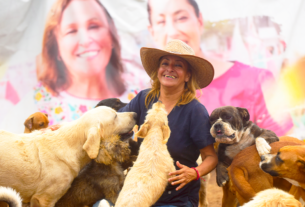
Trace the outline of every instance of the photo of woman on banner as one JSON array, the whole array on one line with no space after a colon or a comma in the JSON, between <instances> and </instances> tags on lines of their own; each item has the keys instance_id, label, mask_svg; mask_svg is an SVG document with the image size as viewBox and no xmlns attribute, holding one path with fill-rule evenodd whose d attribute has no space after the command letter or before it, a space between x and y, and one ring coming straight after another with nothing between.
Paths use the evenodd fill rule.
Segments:
<instances>
[{"instance_id":1,"label":"photo of woman on banner","mask_svg":"<svg viewBox=\"0 0 305 207\"><path fill-rule=\"evenodd\" d=\"M123 100L128 100L125 96L126 89L121 76L123 69L121 58L121 50L116 29L113 21L110 15L99 0L57 0L48 15L44 31L42 53L37 58L36 62L37 68L37 76L39 83L34 89L34 93L19 102L15 108L14 113L20 108L27 107L27 112L23 112L25 117L34 112L39 111L43 112L49 115L50 125L61 123L63 121L70 121L78 118L89 109L93 108L100 100L108 98L119 97ZM9 119L4 122L8 127L17 125L15 124L11 125ZM19 113L18 117L22 122L23 120ZM15 117L11 113L9 117Z\"/></svg>"},{"instance_id":2,"label":"photo of woman on banner","mask_svg":"<svg viewBox=\"0 0 305 207\"><path fill-rule=\"evenodd\" d=\"M162 48L172 39L179 39L183 41L193 48L197 56L207 59L214 66L215 74L213 82L207 87L202 89L202 95L198 90L198 96L201 103L205 106L210 114L216 108L228 105L239 107L247 108L250 114L250 120L257 124L259 127L272 130L279 136L287 134L292 129L293 125L292 121L288 114L280 117L283 119L277 119L270 115L264 97L264 86L270 81L274 81L274 77L270 71L263 69L252 67L237 61L233 62L225 61L210 57L205 55L201 48L201 36L204 30L204 22L196 0L148 0L148 10L149 24L148 29L158 47Z\"/></svg>"}]
</instances>

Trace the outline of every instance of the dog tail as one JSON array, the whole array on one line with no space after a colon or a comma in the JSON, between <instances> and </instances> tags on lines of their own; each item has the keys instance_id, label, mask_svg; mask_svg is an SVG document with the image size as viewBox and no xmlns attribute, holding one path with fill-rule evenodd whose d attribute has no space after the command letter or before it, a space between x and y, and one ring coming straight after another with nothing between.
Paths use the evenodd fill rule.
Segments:
<instances>
[{"instance_id":1,"label":"dog tail","mask_svg":"<svg viewBox=\"0 0 305 207\"><path fill-rule=\"evenodd\" d=\"M22 200L20 196L16 191L11 188L7 187L0 187L0 201L5 202L9 204L9 207L22 207Z\"/></svg>"}]
</instances>

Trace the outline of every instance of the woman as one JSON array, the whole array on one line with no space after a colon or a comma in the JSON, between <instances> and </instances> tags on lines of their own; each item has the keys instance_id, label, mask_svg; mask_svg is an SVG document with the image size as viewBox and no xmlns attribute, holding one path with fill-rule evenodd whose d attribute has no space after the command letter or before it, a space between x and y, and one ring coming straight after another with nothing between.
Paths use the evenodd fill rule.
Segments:
<instances>
[{"instance_id":1,"label":"woman","mask_svg":"<svg viewBox=\"0 0 305 207\"><path fill-rule=\"evenodd\" d=\"M43 83L43 85L56 94L63 90L70 94L81 98L100 99L122 95L125 89L121 79L120 74L123 70L120 57L120 46L118 40L117 33L112 19L108 13L98 0L58 0L53 6L47 20L44 33L42 55L41 59L43 66L37 71L39 80Z\"/></svg>"},{"instance_id":2,"label":"woman","mask_svg":"<svg viewBox=\"0 0 305 207\"><path fill-rule=\"evenodd\" d=\"M271 116L267 108L263 91L264 84L274 79L270 71L265 70L248 66L237 61L233 63L220 60L206 56L201 49L201 38L204 28L204 22L198 6L195 0L148 0L148 14L150 24L148 28L154 40L159 47L163 48L170 39L179 39L191 46L194 50L197 56L207 59L215 68L214 82L202 90L204 95L199 97L200 102L205 105L210 114L216 108L227 105L234 105L232 106L247 108L250 114L250 119L259 126L273 131L279 136L287 134L293 125L290 117L281 113L283 111L277 111L277 117Z\"/></svg>"},{"instance_id":3,"label":"woman","mask_svg":"<svg viewBox=\"0 0 305 207\"><path fill-rule=\"evenodd\" d=\"M34 89L34 95L31 94L20 102L14 110L18 112L18 107L23 111L18 115L8 114L14 118L18 117L21 128L25 119L29 114L39 111L49 114L50 125L61 123L63 121L70 121L79 118L83 113L92 108L102 99L114 97L119 97L127 102L125 86L121 77L123 70L120 54L120 46L115 26L111 17L99 0L57 0L53 6L47 18L43 39L43 46L41 55L37 59L37 74L39 83ZM5 129L13 132L17 132L16 125L7 120ZM26 112L21 108L27 108ZM10 120L16 123L16 120Z\"/></svg>"},{"instance_id":4,"label":"woman","mask_svg":"<svg viewBox=\"0 0 305 207\"><path fill-rule=\"evenodd\" d=\"M154 206L184 206L189 207L198 205L198 195L200 187L200 182L199 177L205 175L215 168L217 161L217 156L214 150L213 145L214 140L210 134L209 116L204 106L196 99L196 89L203 88L210 84L214 75L214 71L212 65L207 61L202 58L195 56L194 51L186 44L179 40L172 40L166 45L165 50L146 48L141 48L141 58L144 68L151 79L153 88L142 91L126 106L119 110L121 112L132 111L138 114L137 126L143 125L147 112L154 102L162 101L168 114L169 126L171 130L171 134L167 144L170 153L175 162L177 171L169 173L176 176L168 180L170 184L165 191L159 200ZM203 161L201 165L197 166L196 161L200 153Z\"/></svg>"}]
</instances>

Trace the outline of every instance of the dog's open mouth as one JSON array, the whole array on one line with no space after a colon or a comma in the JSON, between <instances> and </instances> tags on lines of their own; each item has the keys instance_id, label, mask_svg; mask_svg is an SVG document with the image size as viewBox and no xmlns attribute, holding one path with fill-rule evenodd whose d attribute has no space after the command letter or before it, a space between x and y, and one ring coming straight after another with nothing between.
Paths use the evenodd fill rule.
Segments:
<instances>
[{"instance_id":1,"label":"dog's open mouth","mask_svg":"<svg viewBox=\"0 0 305 207\"><path fill-rule=\"evenodd\" d=\"M231 139L235 138L235 133L232 133L234 134L227 136L229 135L225 135L222 130L217 130L216 133L216 137L219 138L227 138Z\"/></svg>"},{"instance_id":2,"label":"dog's open mouth","mask_svg":"<svg viewBox=\"0 0 305 207\"><path fill-rule=\"evenodd\" d=\"M230 144L234 142L235 138L235 133L231 134L233 135L228 135L224 134L222 130L218 130L217 132L216 130L216 134L215 141L219 143L225 143Z\"/></svg>"},{"instance_id":3,"label":"dog's open mouth","mask_svg":"<svg viewBox=\"0 0 305 207\"><path fill-rule=\"evenodd\" d=\"M134 133L132 129L131 131L123 134L120 134L120 135L121 138L119 138L123 141L124 141L132 137Z\"/></svg>"}]
</instances>

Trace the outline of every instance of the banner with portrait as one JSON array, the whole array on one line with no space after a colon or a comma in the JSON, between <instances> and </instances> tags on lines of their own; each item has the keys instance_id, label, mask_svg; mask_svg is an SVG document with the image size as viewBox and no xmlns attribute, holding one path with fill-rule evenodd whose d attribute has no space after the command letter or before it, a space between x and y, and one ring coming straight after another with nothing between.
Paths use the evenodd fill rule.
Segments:
<instances>
[{"instance_id":1,"label":"banner with portrait","mask_svg":"<svg viewBox=\"0 0 305 207\"><path fill-rule=\"evenodd\" d=\"M79 118L82 114L91 109L101 100L113 97L119 98L124 102L129 102L138 92L151 86L151 82L142 65L140 55L140 47L163 48L170 39L179 39L191 46L197 56L204 58L213 63L215 74L213 82L208 86L198 91L198 99L207 109L210 114L215 108L227 105L247 108L250 114L250 120L261 127L275 131L278 136L287 134L296 136L300 139L305 139L305 46L305 29L303 25L305 18L305 3L301 0L297 0L292 4L288 0L276 1L230 1L222 0L213 2L206 0L82 0L23 0L19 1L3 1L0 14L0 104L0 129L21 133L24 129L24 121L31 114L38 111L48 114L50 125L71 121Z\"/></svg>"}]
</instances>

